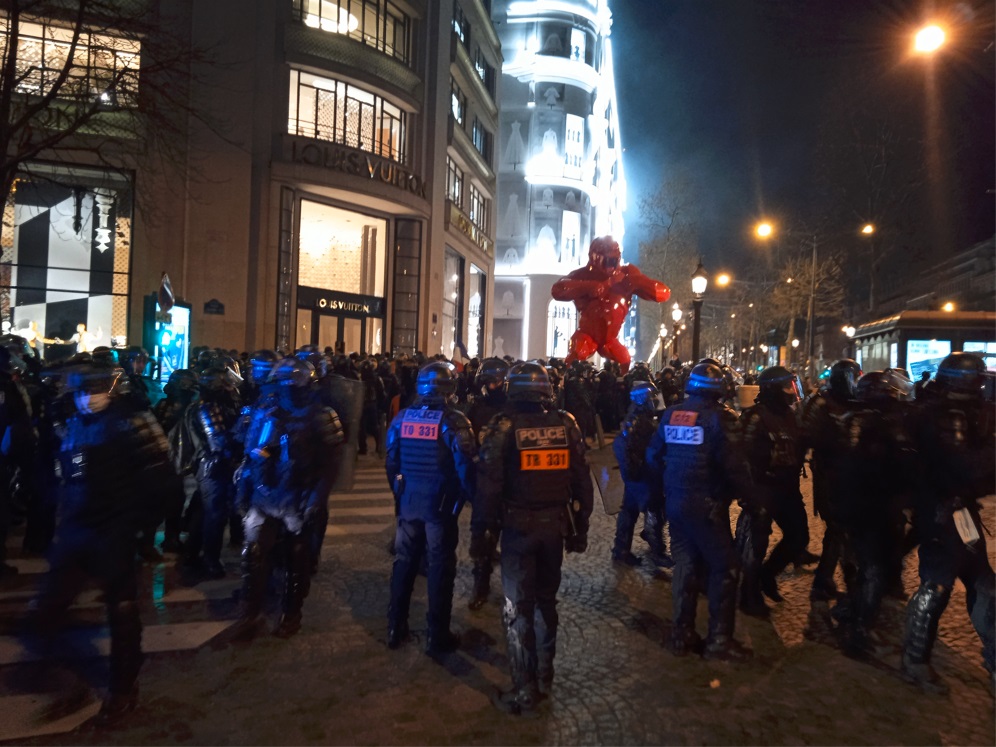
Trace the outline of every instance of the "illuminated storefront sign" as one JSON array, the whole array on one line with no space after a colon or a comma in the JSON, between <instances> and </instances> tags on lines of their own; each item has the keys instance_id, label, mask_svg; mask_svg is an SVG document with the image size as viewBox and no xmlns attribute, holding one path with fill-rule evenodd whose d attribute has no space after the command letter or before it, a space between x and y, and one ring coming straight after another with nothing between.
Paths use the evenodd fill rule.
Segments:
<instances>
[{"instance_id":1,"label":"illuminated storefront sign","mask_svg":"<svg viewBox=\"0 0 996 747\"><path fill-rule=\"evenodd\" d=\"M298 286L298 306L315 308L332 312L382 317L385 313L385 299L378 297L338 292L302 286Z\"/></svg>"},{"instance_id":2,"label":"illuminated storefront sign","mask_svg":"<svg viewBox=\"0 0 996 747\"><path fill-rule=\"evenodd\" d=\"M368 153L339 145L295 138L290 141L290 160L348 174L354 176L362 176L393 186L427 200L427 182L420 176L405 169L393 161Z\"/></svg>"}]
</instances>

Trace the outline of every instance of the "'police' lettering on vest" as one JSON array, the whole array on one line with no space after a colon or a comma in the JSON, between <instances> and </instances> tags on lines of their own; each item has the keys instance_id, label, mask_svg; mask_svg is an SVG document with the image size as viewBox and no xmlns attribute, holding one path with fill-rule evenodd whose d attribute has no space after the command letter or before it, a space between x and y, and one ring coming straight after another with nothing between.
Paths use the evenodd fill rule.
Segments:
<instances>
[{"instance_id":1,"label":"'police' lettering on vest","mask_svg":"<svg viewBox=\"0 0 996 747\"><path fill-rule=\"evenodd\" d=\"M699 426L683 426L665 425L665 442L669 444L694 445L699 445L703 443L703 429Z\"/></svg>"},{"instance_id":2,"label":"'police' lettering on vest","mask_svg":"<svg viewBox=\"0 0 996 747\"><path fill-rule=\"evenodd\" d=\"M439 425L444 411L439 410L419 409L405 409L401 426L401 437L410 439L431 440L437 440L439 433Z\"/></svg>"},{"instance_id":3,"label":"'police' lettering on vest","mask_svg":"<svg viewBox=\"0 0 996 747\"><path fill-rule=\"evenodd\" d=\"M568 446L565 426L550 426L548 427L524 428L515 430L518 451L548 448L554 446Z\"/></svg>"}]
</instances>

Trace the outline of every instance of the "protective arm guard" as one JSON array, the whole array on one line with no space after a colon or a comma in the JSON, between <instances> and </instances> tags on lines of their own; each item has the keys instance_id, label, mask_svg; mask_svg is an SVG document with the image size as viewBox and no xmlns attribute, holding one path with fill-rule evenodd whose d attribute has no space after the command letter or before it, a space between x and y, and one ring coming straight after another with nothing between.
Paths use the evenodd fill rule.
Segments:
<instances>
[{"instance_id":1,"label":"protective arm guard","mask_svg":"<svg viewBox=\"0 0 996 747\"><path fill-rule=\"evenodd\" d=\"M476 496L475 515L479 510L484 527L497 530L501 525L501 512L505 489L505 466L513 435L511 419L504 415L497 415L488 426L481 445L478 464L478 491Z\"/></svg>"},{"instance_id":2,"label":"protective arm guard","mask_svg":"<svg viewBox=\"0 0 996 747\"><path fill-rule=\"evenodd\" d=\"M453 456L454 464L461 488L465 497L474 496L476 488L476 477L475 462L477 458L477 444L470 421L463 413L455 409L447 409L443 419L443 438Z\"/></svg>"},{"instance_id":3,"label":"protective arm guard","mask_svg":"<svg viewBox=\"0 0 996 747\"><path fill-rule=\"evenodd\" d=\"M169 502L182 488L180 480L171 464L166 436L151 412L146 410L134 414L130 420L131 449L121 457L131 466L135 481L135 495L147 495L147 500L137 507L136 526L146 526L151 519L161 519Z\"/></svg>"},{"instance_id":4,"label":"protective arm guard","mask_svg":"<svg viewBox=\"0 0 996 747\"><path fill-rule=\"evenodd\" d=\"M213 456L222 454L226 451L229 429L225 421L220 407L214 403L201 403L197 409L197 419L205 452Z\"/></svg>"}]
</instances>

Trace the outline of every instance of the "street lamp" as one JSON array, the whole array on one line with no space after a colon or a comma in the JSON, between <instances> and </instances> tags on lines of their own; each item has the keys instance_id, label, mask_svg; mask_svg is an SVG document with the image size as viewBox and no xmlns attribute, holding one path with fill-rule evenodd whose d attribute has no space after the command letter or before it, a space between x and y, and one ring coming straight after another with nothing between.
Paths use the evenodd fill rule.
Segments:
<instances>
[{"instance_id":1,"label":"street lamp","mask_svg":"<svg viewBox=\"0 0 996 747\"><path fill-rule=\"evenodd\" d=\"M915 34L914 41L914 50L919 53L924 54L930 54L936 51L944 44L946 37L945 31L937 25L930 25L921 29Z\"/></svg>"},{"instance_id":2,"label":"street lamp","mask_svg":"<svg viewBox=\"0 0 996 747\"><path fill-rule=\"evenodd\" d=\"M700 259L697 267L692 277L693 305L694 312L693 329L692 356L693 363L699 361L700 345L700 321L703 298L708 282L708 277Z\"/></svg>"},{"instance_id":3,"label":"street lamp","mask_svg":"<svg viewBox=\"0 0 996 747\"><path fill-rule=\"evenodd\" d=\"M679 328L683 313L678 303L676 301L673 306L671 314L673 322L673 330L674 336L672 346L672 357L677 358L677 351Z\"/></svg>"}]
</instances>

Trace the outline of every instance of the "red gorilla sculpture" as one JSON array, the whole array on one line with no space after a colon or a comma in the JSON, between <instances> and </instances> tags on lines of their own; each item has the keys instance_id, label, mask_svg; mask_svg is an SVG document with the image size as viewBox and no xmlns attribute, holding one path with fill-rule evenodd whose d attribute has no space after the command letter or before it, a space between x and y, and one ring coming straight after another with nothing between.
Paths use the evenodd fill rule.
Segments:
<instances>
[{"instance_id":1,"label":"red gorilla sculpture","mask_svg":"<svg viewBox=\"0 0 996 747\"><path fill-rule=\"evenodd\" d=\"M632 295L659 303L666 302L670 296L670 290L665 284L643 275L635 265L620 266L621 256L619 244L610 236L595 238L589 248L589 261L587 265L572 272L555 283L552 289L552 297L558 301L573 301L579 313L579 326L571 339L566 364L588 359L596 353L618 362L623 373L628 370L631 358L627 349L618 339L618 333L629 311Z\"/></svg>"}]
</instances>

